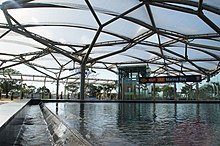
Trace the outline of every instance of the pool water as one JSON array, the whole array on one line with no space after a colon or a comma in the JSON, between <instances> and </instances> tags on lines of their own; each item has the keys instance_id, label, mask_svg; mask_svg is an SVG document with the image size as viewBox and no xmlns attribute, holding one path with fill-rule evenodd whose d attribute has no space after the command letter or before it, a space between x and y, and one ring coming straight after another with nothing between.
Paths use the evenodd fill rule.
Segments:
<instances>
[{"instance_id":1,"label":"pool water","mask_svg":"<svg viewBox=\"0 0 220 146\"><path fill-rule=\"evenodd\" d=\"M94 145L99 146L111 146L115 145L120 146L142 146L140 145L147 146L172 146L170 145L179 146L216 146L220 145L220 104L189 104L159 103L46 103L46 106L60 117L70 128L75 129L81 133L84 138Z\"/></svg>"},{"instance_id":2,"label":"pool water","mask_svg":"<svg viewBox=\"0 0 220 146\"><path fill-rule=\"evenodd\" d=\"M13 145L18 146L50 146L54 145L52 136L51 136L46 123L43 116L40 108L39 105L30 105L32 106L26 105L29 106L28 112L21 127L20 131Z\"/></svg>"}]
</instances>

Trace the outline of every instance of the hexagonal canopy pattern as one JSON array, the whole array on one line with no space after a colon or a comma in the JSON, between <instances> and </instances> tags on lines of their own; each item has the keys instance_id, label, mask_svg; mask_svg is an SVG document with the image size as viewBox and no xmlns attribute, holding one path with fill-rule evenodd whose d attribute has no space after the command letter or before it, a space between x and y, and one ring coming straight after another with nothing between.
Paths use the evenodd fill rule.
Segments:
<instances>
[{"instance_id":1,"label":"hexagonal canopy pattern","mask_svg":"<svg viewBox=\"0 0 220 146\"><path fill-rule=\"evenodd\" d=\"M32 0L0 0L1 4L0 19L0 71L9 68L14 68L23 74L42 74L52 79L64 79L73 76L77 76L83 70L90 69L94 71L101 70L105 70L116 73L118 66L147 64L150 68L153 76L168 75L189 75L200 74L204 77L211 76L219 72L220 68L220 0L119 0Z\"/></svg>"}]
</instances>

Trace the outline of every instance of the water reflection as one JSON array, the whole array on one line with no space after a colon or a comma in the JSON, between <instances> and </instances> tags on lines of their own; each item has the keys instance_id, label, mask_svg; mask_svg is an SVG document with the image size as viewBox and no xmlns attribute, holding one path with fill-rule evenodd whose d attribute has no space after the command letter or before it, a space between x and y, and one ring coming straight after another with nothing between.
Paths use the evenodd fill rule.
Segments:
<instances>
[{"instance_id":1,"label":"water reflection","mask_svg":"<svg viewBox=\"0 0 220 146\"><path fill-rule=\"evenodd\" d=\"M58 101L56 104L56 113L58 116Z\"/></svg>"},{"instance_id":2,"label":"water reflection","mask_svg":"<svg viewBox=\"0 0 220 146\"><path fill-rule=\"evenodd\" d=\"M200 145L198 146L207 145L220 145L220 139L218 135L220 134L220 109L219 104L175 104L127 103L59 103L58 109L59 109L58 115L71 127L77 130L91 143L95 145L168 145ZM51 103L46 105L52 110L55 105Z\"/></svg>"},{"instance_id":3,"label":"water reflection","mask_svg":"<svg viewBox=\"0 0 220 146\"><path fill-rule=\"evenodd\" d=\"M18 136L17 137L16 141L14 143L15 146L22 146L20 145L29 146L35 146L40 145L45 146L54 145L53 139L52 136L51 136L43 116L41 112L40 107L37 105L32 105L28 110L28 112L22 125Z\"/></svg>"}]
</instances>

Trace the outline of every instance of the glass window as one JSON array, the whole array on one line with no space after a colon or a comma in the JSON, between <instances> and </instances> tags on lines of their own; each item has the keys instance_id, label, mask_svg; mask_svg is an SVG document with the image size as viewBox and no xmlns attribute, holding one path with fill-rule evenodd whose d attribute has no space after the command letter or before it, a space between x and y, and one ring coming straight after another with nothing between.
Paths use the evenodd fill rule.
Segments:
<instances>
[{"instance_id":1,"label":"glass window","mask_svg":"<svg viewBox=\"0 0 220 146\"><path fill-rule=\"evenodd\" d=\"M197 16L192 14L189 14L181 12L168 9L161 8L153 6L151 6L155 22L157 27L159 28L163 28L169 30L170 30L184 34L190 35L191 34L198 34L211 33L215 32Z\"/></svg>"},{"instance_id":2,"label":"glass window","mask_svg":"<svg viewBox=\"0 0 220 146\"><path fill-rule=\"evenodd\" d=\"M218 0L205 0L203 1L205 5L206 4L213 7L220 9L220 1Z\"/></svg>"}]
</instances>

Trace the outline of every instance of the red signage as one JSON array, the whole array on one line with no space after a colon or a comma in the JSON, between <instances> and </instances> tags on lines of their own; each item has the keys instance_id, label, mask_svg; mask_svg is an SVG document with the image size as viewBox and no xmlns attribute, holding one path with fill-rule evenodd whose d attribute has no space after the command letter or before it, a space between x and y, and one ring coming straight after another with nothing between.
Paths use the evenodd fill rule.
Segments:
<instances>
[{"instance_id":1,"label":"red signage","mask_svg":"<svg viewBox=\"0 0 220 146\"><path fill-rule=\"evenodd\" d=\"M202 81L201 76L202 75L188 75L184 76L169 76L153 77L140 77L139 79L139 83L159 83L174 82L200 82Z\"/></svg>"}]
</instances>

